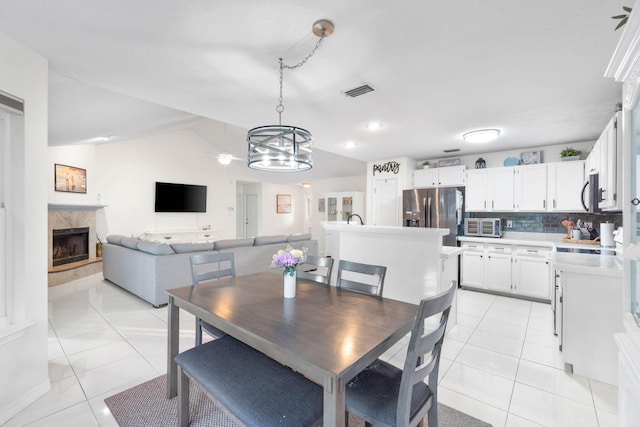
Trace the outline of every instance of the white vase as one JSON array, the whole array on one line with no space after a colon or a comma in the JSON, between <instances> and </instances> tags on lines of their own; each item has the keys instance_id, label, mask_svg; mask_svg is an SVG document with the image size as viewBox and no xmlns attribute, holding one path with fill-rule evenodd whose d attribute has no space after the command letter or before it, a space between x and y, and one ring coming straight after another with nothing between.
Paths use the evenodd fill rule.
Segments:
<instances>
[{"instance_id":1,"label":"white vase","mask_svg":"<svg viewBox=\"0 0 640 427\"><path fill-rule=\"evenodd\" d=\"M289 273L285 271L283 275L284 285L284 298L295 298L296 290L296 271Z\"/></svg>"}]
</instances>

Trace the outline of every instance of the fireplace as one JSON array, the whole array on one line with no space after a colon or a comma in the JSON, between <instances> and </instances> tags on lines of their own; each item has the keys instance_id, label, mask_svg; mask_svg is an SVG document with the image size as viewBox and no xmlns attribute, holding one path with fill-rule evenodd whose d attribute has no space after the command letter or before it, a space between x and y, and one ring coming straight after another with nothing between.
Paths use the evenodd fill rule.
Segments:
<instances>
[{"instance_id":1,"label":"fireplace","mask_svg":"<svg viewBox=\"0 0 640 427\"><path fill-rule=\"evenodd\" d=\"M89 259L89 227L78 228L56 229L52 230L53 243L52 247L53 261L53 266L56 266Z\"/></svg>"}]
</instances>

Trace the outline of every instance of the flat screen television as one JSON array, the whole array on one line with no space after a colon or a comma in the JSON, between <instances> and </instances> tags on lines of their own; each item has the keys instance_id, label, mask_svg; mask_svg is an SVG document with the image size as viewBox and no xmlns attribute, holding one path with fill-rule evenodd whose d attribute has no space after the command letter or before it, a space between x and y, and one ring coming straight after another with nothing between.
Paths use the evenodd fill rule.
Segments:
<instances>
[{"instance_id":1,"label":"flat screen television","mask_svg":"<svg viewBox=\"0 0 640 427\"><path fill-rule=\"evenodd\" d=\"M156 182L155 199L155 212L206 212L207 187L200 185L179 184L175 183Z\"/></svg>"}]
</instances>

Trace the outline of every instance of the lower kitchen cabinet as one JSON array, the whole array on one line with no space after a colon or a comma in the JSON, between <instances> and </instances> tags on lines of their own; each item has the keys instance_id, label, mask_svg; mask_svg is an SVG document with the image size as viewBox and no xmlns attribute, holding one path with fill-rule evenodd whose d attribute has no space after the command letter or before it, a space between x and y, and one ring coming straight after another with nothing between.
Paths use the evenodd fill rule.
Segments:
<instances>
[{"instance_id":1,"label":"lower kitchen cabinet","mask_svg":"<svg viewBox=\"0 0 640 427\"><path fill-rule=\"evenodd\" d=\"M551 294L551 267L550 260L543 256L529 256L520 254L514 258L513 281L514 288L518 293L547 300L550 300Z\"/></svg>"},{"instance_id":2,"label":"lower kitchen cabinet","mask_svg":"<svg viewBox=\"0 0 640 427\"><path fill-rule=\"evenodd\" d=\"M487 289L503 292L512 292L512 263L511 246L507 245L494 245L490 244L486 246L485 275L485 281Z\"/></svg>"},{"instance_id":3,"label":"lower kitchen cabinet","mask_svg":"<svg viewBox=\"0 0 640 427\"><path fill-rule=\"evenodd\" d=\"M551 265L550 260L551 248L516 245L507 243L502 244L466 242L462 244L463 250L462 258L461 279L462 286L467 288L497 292L514 296L529 297L547 301L551 299Z\"/></svg>"},{"instance_id":4,"label":"lower kitchen cabinet","mask_svg":"<svg viewBox=\"0 0 640 427\"><path fill-rule=\"evenodd\" d=\"M604 269L596 272L575 268L569 270L559 267L560 282L562 287L561 314L562 318L560 335L564 363L570 366L574 374L580 375L610 384L618 384L618 353L613 335L622 331L622 281L621 274L612 274Z\"/></svg>"},{"instance_id":5,"label":"lower kitchen cabinet","mask_svg":"<svg viewBox=\"0 0 640 427\"><path fill-rule=\"evenodd\" d=\"M478 288L484 288L484 244L464 244L463 247L464 251L463 253L461 270L462 274L461 280L463 286Z\"/></svg>"}]
</instances>

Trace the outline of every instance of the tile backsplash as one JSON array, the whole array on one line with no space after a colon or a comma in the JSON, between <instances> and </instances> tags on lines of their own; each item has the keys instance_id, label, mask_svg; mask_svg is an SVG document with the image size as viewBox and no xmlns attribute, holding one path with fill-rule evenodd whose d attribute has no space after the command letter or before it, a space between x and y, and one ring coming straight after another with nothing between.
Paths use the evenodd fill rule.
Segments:
<instances>
[{"instance_id":1,"label":"tile backsplash","mask_svg":"<svg viewBox=\"0 0 640 427\"><path fill-rule=\"evenodd\" d=\"M579 219L590 224L599 231L599 223L610 222L615 224L614 229L622 225L622 213L598 214L593 214L585 212L575 213L540 213L504 212L488 212L486 213L474 212L464 214L468 218L501 218L504 231L523 232L552 233L566 233L567 229L562 226L561 222L566 219L572 219L575 223ZM506 228L508 220L512 221L512 228Z\"/></svg>"}]
</instances>

